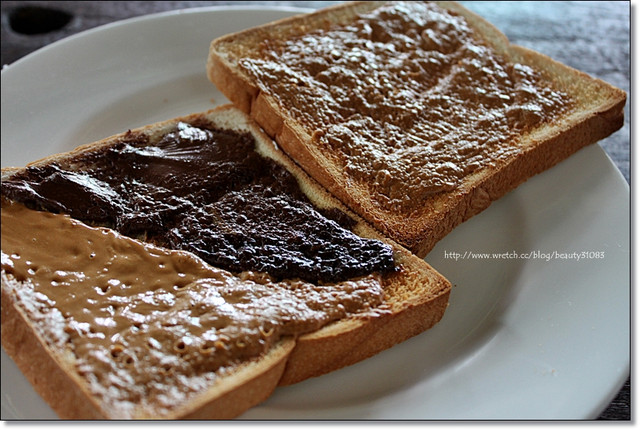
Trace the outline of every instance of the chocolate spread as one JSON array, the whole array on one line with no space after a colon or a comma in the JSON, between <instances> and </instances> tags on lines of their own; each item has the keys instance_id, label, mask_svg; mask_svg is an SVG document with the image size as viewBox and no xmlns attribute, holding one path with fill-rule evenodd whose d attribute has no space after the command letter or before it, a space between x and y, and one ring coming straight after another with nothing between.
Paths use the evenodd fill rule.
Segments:
<instances>
[{"instance_id":1,"label":"chocolate spread","mask_svg":"<svg viewBox=\"0 0 640 430\"><path fill-rule=\"evenodd\" d=\"M2 270L6 276L19 282L4 285L29 317L36 331L75 368L77 373L87 381L89 389L114 416L133 419L142 415L159 418L211 385L219 377L241 362L263 353L284 336L292 336L315 330L328 323L356 312L365 315L386 312L382 303L384 292L379 274L329 285L317 285L299 280L278 282L263 274L252 272L234 274L211 266L189 252L169 250L126 237L110 229L90 227L65 215L31 210L21 204L2 200Z\"/></svg>"},{"instance_id":2,"label":"chocolate spread","mask_svg":"<svg viewBox=\"0 0 640 430\"><path fill-rule=\"evenodd\" d=\"M485 167L493 166L519 150L519 136L570 108L569 96L556 89L529 66L512 62L475 37L471 28L463 17L432 4L417 2L392 2L345 24L310 31L303 27L304 35L265 41L258 52L239 61L239 66L256 79L259 89L279 102L280 108L302 123L320 148L329 148L328 153L337 154L335 160L351 177L368 187L378 205L389 210L411 212L429 195L458 188L465 177Z\"/></svg>"},{"instance_id":3,"label":"chocolate spread","mask_svg":"<svg viewBox=\"0 0 640 430\"><path fill-rule=\"evenodd\" d=\"M191 251L212 265L236 272L248 270L266 272L276 278L299 278L314 282L334 282L394 269L392 248L378 241L360 238L349 230L351 219L339 211L323 212L312 205L300 189L295 177L277 163L255 152L255 141L250 134L215 128L205 120L193 124L181 123L153 143L145 134L130 132L113 145L78 156L72 160L29 169L2 182L2 194L10 199L22 202L34 208L67 214L88 224L110 227L125 235L168 248Z\"/></svg>"}]
</instances>

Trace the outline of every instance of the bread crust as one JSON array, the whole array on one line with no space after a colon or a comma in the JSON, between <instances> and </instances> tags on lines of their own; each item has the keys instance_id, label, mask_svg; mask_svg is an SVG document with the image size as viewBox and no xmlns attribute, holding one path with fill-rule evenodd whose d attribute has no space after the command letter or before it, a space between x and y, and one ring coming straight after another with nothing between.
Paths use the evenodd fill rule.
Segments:
<instances>
[{"instance_id":1,"label":"bread crust","mask_svg":"<svg viewBox=\"0 0 640 430\"><path fill-rule=\"evenodd\" d=\"M267 355L254 362L243 366L239 369L229 378L225 378L215 387L165 418L170 419L193 420L212 419L228 419L235 418L254 406L266 400L276 388L281 377L288 359L295 345L295 339L287 338L271 349ZM145 419L153 419L158 417L153 416L139 417ZM259 366L259 372L252 367Z\"/></svg>"},{"instance_id":2,"label":"bread crust","mask_svg":"<svg viewBox=\"0 0 640 430\"><path fill-rule=\"evenodd\" d=\"M397 265L401 270L384 277L385 298L384 311L363 317L357 315L333 323L312 334L284 340L265 356L237 369L231 377L226 377L185 405L181 406L164 418L174 419L233 418L268 397L277 385L291 384L313 376L317 376L359 361L429 328L441 319L447 306L451 284L426 263L399 245L382 236L363 220L350 213L357 222L354 232L359 235L384 241L393 247ZM89 393L80 377L74 371L73 364L61 358L60 354L45 341L16 299L12 290L20 287L20 283L2 271L2 345L38 392L63 419L83 419L120 418L116 412L102 410L98 402ZM338 208L348 213L347 209L310 177L276 146L274 142L247 117L233 106L224 106L209 111L142 127L132 132L152 135L164 132L180 121L188 122L203 116L219 126L253 133L260 153L276 160L294 174L305 193L317 206ZM74 158L81 154L118 143L128 133L123 133L75 149L67 153L49 156L28 165L35 166ZM2 169L3 180L22 169L18 168ZM148 412L142 412L135 418L160 418ZM325 351L325 360L318 360L317 350Z\"/></svg>"},{"instance_id":3,"label":"bread crust","mask_svg":"<svg viewBox=\"0 0 640 430\"><path fill-rule=\"evenodd\" d=\"M398 304L402 309L366 322L353 320L342 324L339 330L332 326L328 326L314 333L301 336L297 341L296 346L289 359L279 385L290 385L312 377L316 377L359 362L408 339L429 329L439 322L448 306L450 289L444 281L440 290L432 300L407 302Z\"/></svg>"},{"instance_id":4,"label":"bread crust","mask_svg":"<svg viewBox=\"0 0 640 430\"><path fill-rule=\"evenodd\" d=\"M1 312L1 332L2 346L37 392L56 412L62 419L105 419L106 415L86 392L67 364L57 358L57 354L53 353L42 338L35 330L25 313L17 303L8 286L18 282L8 277L3 271L1 275L2 279Z\"/></svg>"},{"instance_id":5,"label":"bread crust","mask_svg":"<svg viewBox=\"0 0 640 430\"><path fill-rule=\"evenodd\" d=\"M331 161L331 154L316 146L303 124L299 124L282 109L274 98L261 91L254 80L240 71L237 60L257 46L256 38L276 39L292 33L298 34L311 29L320 29L328 23L347 21L357 13L369 11L387 2L356 2L342 4L307 15L292 17L214 40L211 45L208 66L208 77L228 98L243 100L238 106L253 117L303 169L351 209L383 233L421 257L425 256L433 246L456 226L488 207L491 203L533 176L553 166L584 146L594 143L619 129L623 124L626 93L598 79L559 63L545 55L510 43L505 35L487 21L455 2L436 2L442 7L463 15L472 26L498 51L517 61L533 67L542 72L547 79L559 82L578 99L579 108L569 116L561 118L538 133L533 133L522 138L523 149L518 154L495 167L488 167L470 176L454 191L437 193L424 201L423 207L410 214L396 213L381 209L372 202L369 192L362 188Z\"/></svg>"}]
</instances>

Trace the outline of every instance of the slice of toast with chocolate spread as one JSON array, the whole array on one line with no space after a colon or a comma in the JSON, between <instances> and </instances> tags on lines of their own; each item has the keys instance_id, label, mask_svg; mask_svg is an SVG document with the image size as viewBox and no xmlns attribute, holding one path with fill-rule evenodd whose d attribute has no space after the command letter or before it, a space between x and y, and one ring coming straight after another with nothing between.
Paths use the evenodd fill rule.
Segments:
<instances>
[{"instance_id":1,"label":"slice of toast with chocolate spread","mask_svg":"<svg viewBox=\"0 0 640 430\"><path fill-rule=\"evenodd\" d=\"M384 238L360 218L350 212L291 161L247 116L231 105L143 127L31 163L23 168L2 169L2 345L37 391L62 418L96 419L163 418L232 418L267 398L278 384L290 384L360 361L427 329L440 320L447 306L450 284L426 263L394 242Z\"/></svg>"},{"instance_id":2,"label":"slice of toast with chocolate spread","mask_svg":"<svg viewBox=\"0 0 640 430\"><path fill-rule=\"evenodd\" d=\"M238 107L252 116L300 166L347 206L390 237L422 257L448 232L530 177L558 163L582 147L605 137L622 127L625 92L538 53L510 43L498 29L455 2L352 2L301 15L221 37L212 42L208 62L208 78Z\"/></svg>"}]
</instances>

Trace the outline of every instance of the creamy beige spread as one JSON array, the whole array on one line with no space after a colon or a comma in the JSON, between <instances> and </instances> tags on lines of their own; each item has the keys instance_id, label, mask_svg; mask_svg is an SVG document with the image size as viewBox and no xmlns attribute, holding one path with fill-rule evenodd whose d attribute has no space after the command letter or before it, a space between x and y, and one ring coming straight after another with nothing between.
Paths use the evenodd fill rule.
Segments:
<instances>
[{"instance_id":1,"label":"creamy beige spread","mask_svg":"<svg viewBox=\"0 0 640 430\"><path fill-rule=\"evenodd\" d=\"M553 119L558 113L570 108L569 96L542 79L538 72L526 65L511 62L474 37L473 31L463 17L432 4L419 2L393 2L343 25L335 25L284 40L266 40L256 58L244 58L238 62L244 70L256 79L260 90L276 98L282 109L304 124L319 146L339 154L337 162L347 173L370 189L378 205L393 211L410 211L431 194L454 189L470 174L507 158L519 149L518 136L530 129Z\"/></svg>"},{"instance_id":2,"label":"creamy beige spread","mask_svg":"<svg viewBox=\"0 0 640 430\"><path fill-rule=\"evenodd\" d=\"M268 276L252 272L243 272L237 275L212 267L190 253L164 249L128 238L110 229L90 227L67 216L31 210L18 203L10 203L2 200L2 271L24 284L11 291L34 322L37 331L44 332L49 343L73 359L77 373L87 380L91 391L120 417L129 417L138 411L152 408L162 414L169 411L203 388L211 385L217 377L241 361L257 356L282 337L311 331L354 312L384 312L382 288L379 275L370 275L358 280L318 286L307 282L274 282Z\"/></svg>"}]
</instances>

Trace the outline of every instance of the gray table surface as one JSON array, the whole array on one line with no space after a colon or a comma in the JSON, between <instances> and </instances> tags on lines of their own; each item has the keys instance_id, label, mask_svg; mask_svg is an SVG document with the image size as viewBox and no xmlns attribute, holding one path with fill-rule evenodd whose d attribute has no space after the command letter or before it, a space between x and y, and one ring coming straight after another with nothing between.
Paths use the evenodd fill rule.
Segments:
<instances>
[{"instance_id":1,"label":"gray table surface","mask_svg":"<svg viewBox=\"0 0 640 430\"><path fill-rule=\"evenodd\" d=\"M555 59L615 85L630 93L630 3L625 1L597 2L461 2L466 6L482 15L506 34L511 41L546 54ZM263 4L310 8L317 8L339 2L325 1L243 2L239 1L135 1L122 2L102 1L3 1L1 5L1 65L9 64L42 47L73 34L117 20L159 12L186 8L217 5L252 5ZM626 104L624 128L599 143L618 168L628 183L630 183L630 126L629 103ZM600 420L631 420L630 378L616 397L600 416ZM22 9L26 6L38 6L50 9L49 13L42 14ZM52 16L51 10L64 13Z\"/></svg>"}]
</instances>

